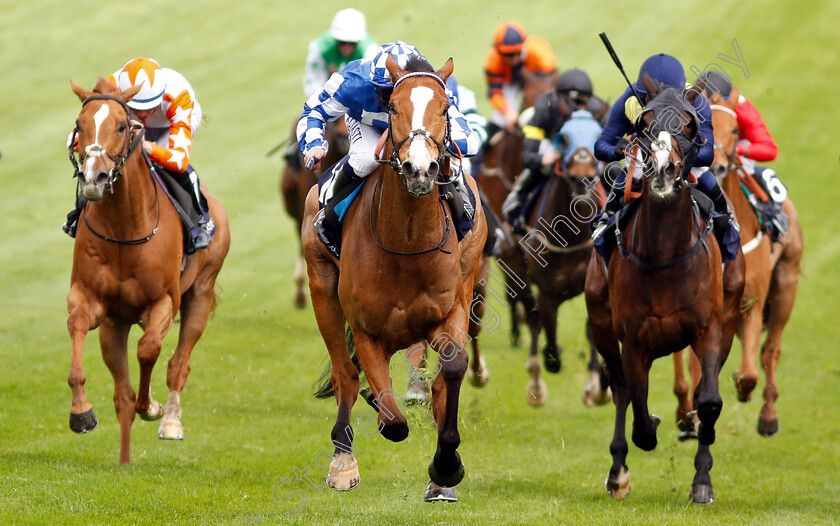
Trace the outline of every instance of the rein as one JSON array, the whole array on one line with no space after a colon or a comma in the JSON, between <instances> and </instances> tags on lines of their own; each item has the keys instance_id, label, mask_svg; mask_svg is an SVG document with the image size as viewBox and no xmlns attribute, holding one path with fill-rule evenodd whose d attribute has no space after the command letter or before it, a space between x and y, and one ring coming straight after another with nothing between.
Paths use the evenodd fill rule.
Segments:
<instances>
[{"instance_id":1,"label":"rein","mask_svg":"<svg viewBox=\"0 0 840 526\"><path fill-rule=\"evenodd\" d=\"M139 132L135 134L136 128L130 124L128 117L128 107L122 99L111 95L99 94L88 97L83 101L82 106L94 100L110 100L118 102L123 108L126 114L125 122L131 133L127 136L121 149L122 153L117 159L97 146L93 152L105 155L115 163L114 167L109 170L107 183L110 193L113 194L113 185L124 173L122 169L124 165L142 141L144 136L145 128L139 128ZM152 183L155 189L155 197L157 212L156 224L150 234L141 238L126 240L111 238L100 233L93 228L84 212L87 206L87 202L81 214L87 228L97 237L106 241L124 245L138 245L148 242L157 232L159 227L161 210L158 187L153 178ZM74 179L82 175L81 166L91 152L80 153L78 161L76 159L74 149L76 145L76 138L79 128L77 123L71 139L70 159L74 167ZM143 158L151 174L153 169L151 161L143 151Z\"/></svg>"}]
</instances>

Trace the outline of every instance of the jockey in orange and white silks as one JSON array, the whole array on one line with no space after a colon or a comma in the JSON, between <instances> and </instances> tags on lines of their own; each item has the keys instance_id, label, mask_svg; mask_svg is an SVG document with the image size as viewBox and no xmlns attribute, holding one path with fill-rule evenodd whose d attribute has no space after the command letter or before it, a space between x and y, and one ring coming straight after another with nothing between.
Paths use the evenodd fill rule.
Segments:
<instances>
[{"instance_id":1,"label":"jockey in orange and white silks","mask_svg":"<svg viewBox=\"0 0 840 526\"><path fill-rule=\"evenodd\" d=\"M215 232L215 226L208 212L207 202L200 190L200 182L197 174L190 163L190 153L193 138L201 122L202 111L191 85L180 73L168 68L163 68L156 60L146 57L138 57L129 61L121 68L107 78L120 92L140 84L140 91L126 104L131 119L142 124L144 128L143 150L152 162L169 172L173 179L191 195L196 210L200 212L198 222L192 230L192 243L187 245L190 250L206 248ZM62 227L71 237L75 237L76 223L85 203L79 202L75 210L68 214L67 221ZM75 146L70 143L73 136L68 137L68 148Z\"/></svg>"},{"instance_id":2,"label":"jockey in orange and white silks","mask_svg":"<svg viewBox=\"0 0 840 526\"><path fill-rule=\"evenodd\" d=\"M494 29L494 42L485 61L485 71L488 87L488 96L494 109L489 121L498 128L506 127L511 129L515 126L519 113L519 95L523 87L523 70L545 74L550 74L558 70L554 53L549 43L544 39L535 35L528 35L519 23L513 21L500 24Z\"/></svg>"}]
</instances>

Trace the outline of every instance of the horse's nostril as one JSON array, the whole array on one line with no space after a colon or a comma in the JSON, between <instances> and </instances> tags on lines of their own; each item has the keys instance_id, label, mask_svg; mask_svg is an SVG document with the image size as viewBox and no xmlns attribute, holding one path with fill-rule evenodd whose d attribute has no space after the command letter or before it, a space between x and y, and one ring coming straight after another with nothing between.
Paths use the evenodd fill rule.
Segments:
<instances>
[{"instance_id":1,"label":"horse's nostril","mask_svg":"<svg viewBox=\"0 0 840 526\"><path fill-rule=\"evenodd\" d=\"M402 170L404 175L407 176L413 176L415 173L413 165L408 161L406 161L402 163Z\"/></svg>"},{"instance_id":2,"label":"horse's nostril","mask_svg":"<svg viewBox=\"0 0 840 526\"><path fill-rule=\"evenodd\" d=\"M108 178L108 174L104 172L100 172L96 177L95 181L97 185L98 184L104 183L107 179Z\"/></svg>"},{"instance_id":3,"label":"horse's nostril","mask_svg":"<svg viewBox=\"0 0 840 526\"><path fill-rule=\"evenodd\" d=\"M436 178L438 174L439 170L439 165L436 161L432 161L428 169L428 175L433 178Z\"/></svg>"}]
</instances>

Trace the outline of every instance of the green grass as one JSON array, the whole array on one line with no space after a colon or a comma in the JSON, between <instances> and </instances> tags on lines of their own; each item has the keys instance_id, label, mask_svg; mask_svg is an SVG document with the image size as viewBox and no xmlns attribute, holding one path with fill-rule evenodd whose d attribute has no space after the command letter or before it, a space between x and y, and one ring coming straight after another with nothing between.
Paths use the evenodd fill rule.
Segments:
<instances>
[{"instance_id":1,"label":"green grass","mask_svg":"<svg viewBox=\"0 0 840 526\"><path fill-rule=\"evenodd\" d=\"M579 400L584 380L583 303L579 297L562 308L560 336L566 350L564 371L547 379L551 401L539 411L525 405L525 351L510 349L504 327L482 339L493 379L483 391L464 386L460 413L461 451L468 472L455 505L428 505L421 501L436 435L425 408L409 409L410 437L400 444L358 436L361 485L351 493L315 492L296 479L294 469L315 471L317 455L327 448L336 405L310 397L311 383L321 371L326 355L310 309L292 310L290 299L296 240L275 191L281 162L264 154L284 138L303 101L300 78L308 40L328 26L331 14L347 5L205 1L198 7L172 2L77 4L50 0L0 1L0 92L4 95L0 117L0 210L0 465L0 524L247 524L261 517L259 524L535 524L825 524L840 521L840 433L836 313L840 304L840 218L837 214L836 86L840 83L835 26L840 10L836 2L787 3L781 0L750 4L662 2L629 3L486 2L356 3L368 16L369 29L381 42L401 38L418 46L437 67L453 55L458 80L482 94L482 63L495 23L514 18L553 43L561 68L585 67L600 95L615 100L624 85L596 35L607 31L632 77L645 56L663 50L700 66L732 52L730 41L737 38L752 75L735 81L760 109L781 147L775 166L799 207L806 240L804 271L779 370L781 434L769 440L755 434L761 384L752 403L737 404L729 378L741 358L738 343L721 375L724 409L713 448L716 503L704 508L687 504L695 444L676 442L670 359L654 364L649 407L663 417L657 450L647 454L632 446L628 458L634 488L628 500L615 502L604 492L613 409L586 409ZM113 382L99 355L97 335L89 335L84 358L88 395L100 418L99 429L77 437L66 426L71 397L66 382L70 359L65 304L73 244L58 228L73 200L74 185L63 145L80 107L67 81L89 87L132 57L144 53L181 72L192 82L208 117L192 152L201 177L225 205L231 218L232 247L219 279L223 300L194 354L192 373L183 396L185 441L164 443L156 438L157 423L134 422L131 467L117 466L119 432L112 404ZM165 398L165 366L175 342L171 334L152 379L157 398ZM297 489L307 498L297 517L287 517L301 501L276 502L271 491L286 476L291 481L275 491L275 498ZM401 353L392 362L395 386L406 385ZM132 376L136 382L135 329L130 347Z\"/></svg>"}]
</instances>

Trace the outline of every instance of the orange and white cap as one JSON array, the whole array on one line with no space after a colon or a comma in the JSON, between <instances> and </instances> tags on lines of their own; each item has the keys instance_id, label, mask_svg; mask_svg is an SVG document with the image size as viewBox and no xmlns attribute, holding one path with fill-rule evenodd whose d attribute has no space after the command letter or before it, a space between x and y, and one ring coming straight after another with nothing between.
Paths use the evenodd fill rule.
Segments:
<instances>
[{"instance_id":1,"label":"orange and white cap","mask_svg":"<svg viewBox=\"0 0 840 526\"><path fill-rule=\"evenodd\" d=\"M120 91L142 84L140 91L127 104L130 108L141 111L155 108L162 102L166 85L161 65L156 61L147 57L138 57L127 62L116 75L117 86Z\"/></svg>"},{"instance_id":2,"label":"orange and white cap","mask_svg":"<svg viewBox=\"0 0 840 526\"><path fill-rule=\"evenodd\" d=\"M494 45L500 54L515 54L520 52L527 35L522 25L514 21L498 24L494 31Z\"/></svg>"}]
</instances>

